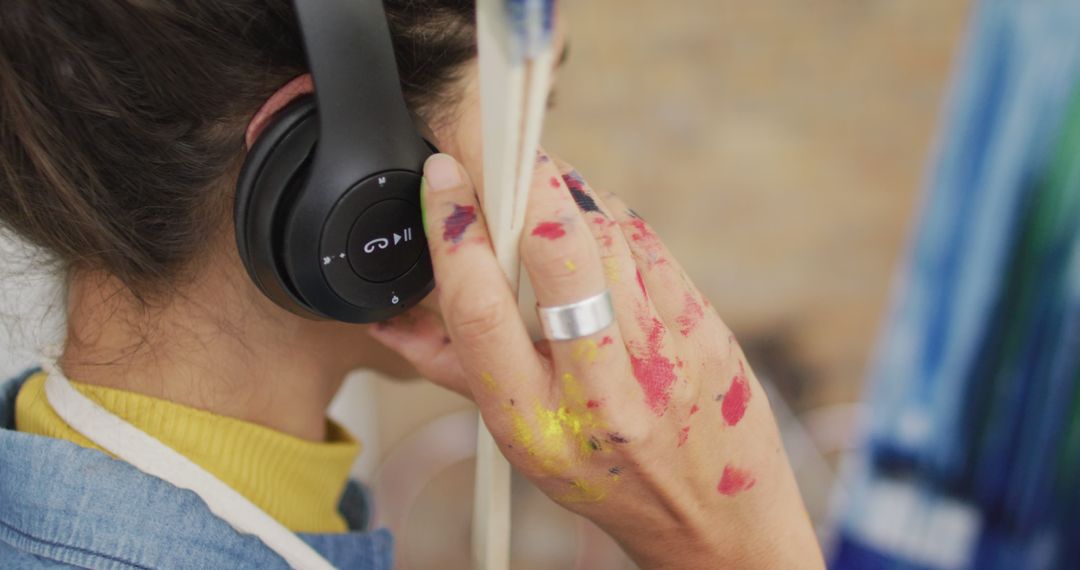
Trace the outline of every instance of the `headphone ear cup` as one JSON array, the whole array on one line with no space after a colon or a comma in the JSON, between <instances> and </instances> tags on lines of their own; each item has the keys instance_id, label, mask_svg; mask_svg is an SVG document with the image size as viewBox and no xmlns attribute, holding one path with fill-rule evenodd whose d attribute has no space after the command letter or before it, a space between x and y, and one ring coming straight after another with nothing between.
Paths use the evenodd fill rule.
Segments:
<instances>
[{"instance_id":1,"label":"headphone ear cup","mask_svg":"<svg viewBox=\"0 0 1080 570\"><path fill-rule=\"evenodd\" d=\"M280 306L302 316L324 318L305 303L296 290L282 262L282 225L287 218L297 191L305 180L318 138L317 112L314 98L310 95L299 98L274 115L247 154L237 183L234 207L235 236L239 255L250 277L263 293Z\"/></svg>"}]
</instances>

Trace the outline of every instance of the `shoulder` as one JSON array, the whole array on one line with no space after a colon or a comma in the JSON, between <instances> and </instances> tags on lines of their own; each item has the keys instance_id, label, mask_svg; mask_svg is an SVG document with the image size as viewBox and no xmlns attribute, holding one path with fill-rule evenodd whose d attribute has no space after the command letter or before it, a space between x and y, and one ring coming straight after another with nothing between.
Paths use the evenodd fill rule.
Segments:
<instances>
[{"instance_id":1,"label":"shoulder","mask_svg":"<svg viewBox=\"0 0 1080 570\"><path fill-rule=\"evenodd\" d=\"M253 536L241 534L211 512L199 496L144 473L105 454L57 439L14 431L14 401L19 390L31 372L0 385L0 568L41 568L73 566L88 568L286 568L283 560Z\"/></svg>"},{"instance_id":2,"label":"shoulder","mask_svg":"<svg viewBox=\"0 0 1080 570\"><path fill-rule=\"evenodd\" d=\"M239 533L220 518L194 493L144 473L101 452L56 439L14 431L15 398L25 382L37 370L32 370L0 386L0 569L13 568L251 568L266 570L288 567L280 557L254 536ZM362 486L352 483L343 495L340 506L353 533L317 535L305 534L300 536L337 567L380 569L393 567L393 538L386 529L370 530L370 499Z\"/></svg>"}]
</instances>

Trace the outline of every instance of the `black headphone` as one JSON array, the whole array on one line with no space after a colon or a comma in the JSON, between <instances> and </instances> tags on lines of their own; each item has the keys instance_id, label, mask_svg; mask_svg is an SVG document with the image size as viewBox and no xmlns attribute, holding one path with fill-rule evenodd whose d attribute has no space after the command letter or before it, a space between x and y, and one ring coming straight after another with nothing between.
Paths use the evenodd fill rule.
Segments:
<instances>
[{"instance_id":1,"label":"black headphone","mask_svg":"<svg viewBox=\"0 0 1080 570\"><path fill-rule=\"evenodd\" d=\"M303 317L360 323L385 320L416 304L434 288L433 272L422 221L419 198L422 165L434 148L421 136L404 101L387 21L381 0L298 0L294 3L315 88L314 96L301 97L273 116L248 153L238 181L234 212L238 252L253 282L276 304Z\"/></svg>"}]
</instances>

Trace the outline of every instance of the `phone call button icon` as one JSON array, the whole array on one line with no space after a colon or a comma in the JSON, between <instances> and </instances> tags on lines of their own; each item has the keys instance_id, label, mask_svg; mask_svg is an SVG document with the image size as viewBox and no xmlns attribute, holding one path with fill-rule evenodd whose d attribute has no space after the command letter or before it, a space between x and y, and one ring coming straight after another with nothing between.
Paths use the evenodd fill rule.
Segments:
<instances>
[{"instance_id":1,"label":"phone call button icon","mask_svg":"<svg viewBox=\"0 0 1080 570\"><path fill-rule=\"evenodd\" d=\"M401 276L413 267L424 251L426 242L420 230L422 226L418 208L408 201L397 199L387 199L373 205L357 218L348 237L348 258L353 271L363 279L373 282L387 282Z\"/></svg>"}]
</instances>

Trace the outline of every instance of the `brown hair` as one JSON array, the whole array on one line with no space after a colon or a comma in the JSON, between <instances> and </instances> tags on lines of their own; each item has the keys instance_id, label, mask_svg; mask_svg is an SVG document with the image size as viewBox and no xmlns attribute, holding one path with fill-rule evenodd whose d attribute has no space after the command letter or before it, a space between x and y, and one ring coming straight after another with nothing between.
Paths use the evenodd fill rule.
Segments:
<instances>
[{"instance_id":1,"label":"brown hair","mask_svg":"<svg viewBox=\"0 0 1080 570\"><path fill-rule=\"evenodd\" d=\"M248 120L277 88L307 68L289 0L109 0L77 1L3 0L0 4L0 221L29 242L51 253L66 269L95 268L117 277L143 300L163 291L201 251L220 222L231 212L231 178L243 155L243 133ZM473 24L474 0L385 0L406 100L414 111L428 118L453 99L452 87L462 64L474 57Z\"/></svg>"}]
</instances>

